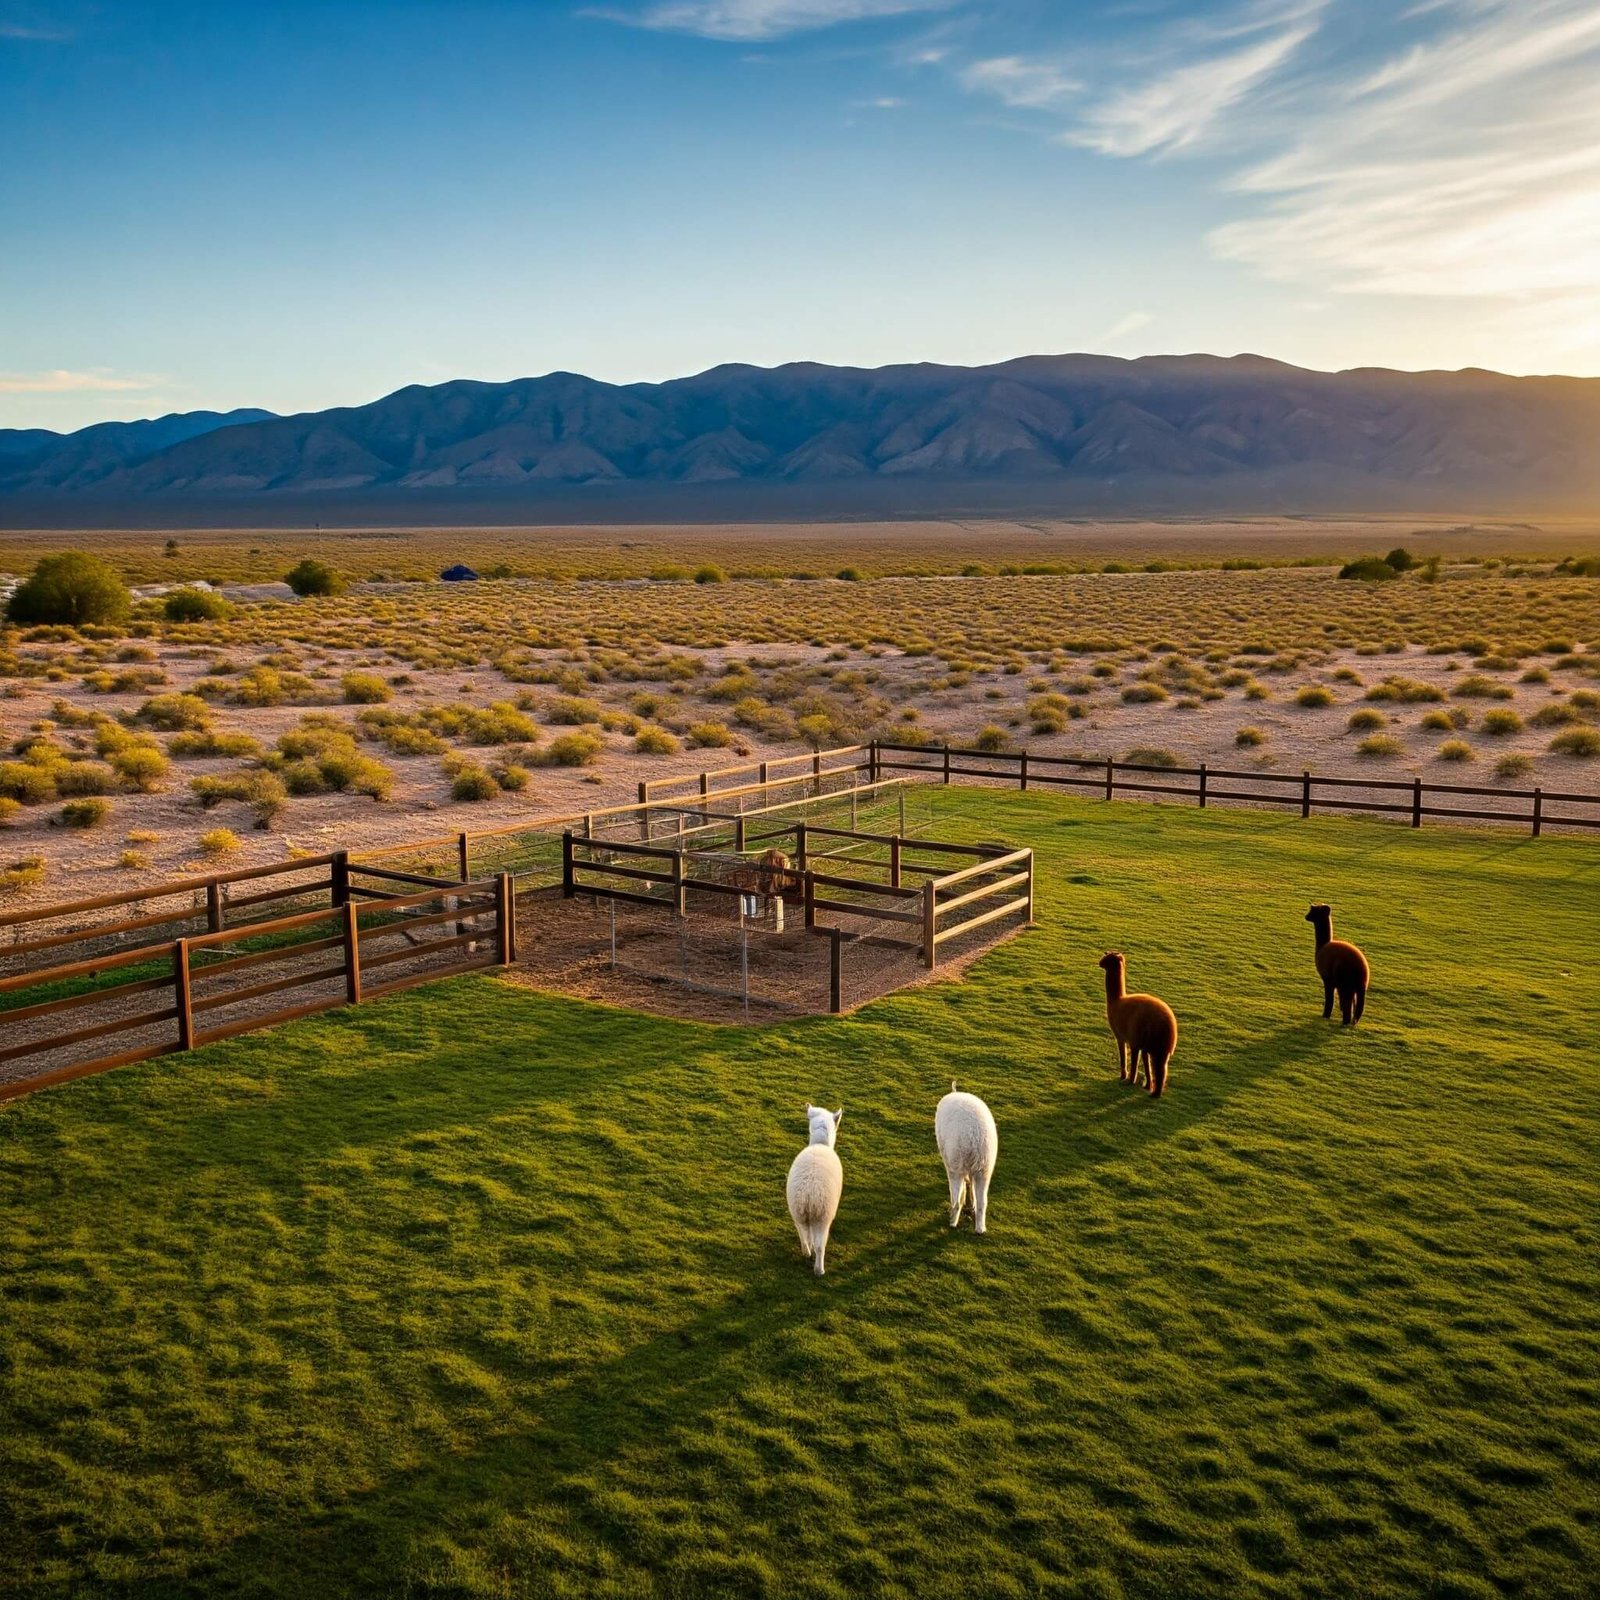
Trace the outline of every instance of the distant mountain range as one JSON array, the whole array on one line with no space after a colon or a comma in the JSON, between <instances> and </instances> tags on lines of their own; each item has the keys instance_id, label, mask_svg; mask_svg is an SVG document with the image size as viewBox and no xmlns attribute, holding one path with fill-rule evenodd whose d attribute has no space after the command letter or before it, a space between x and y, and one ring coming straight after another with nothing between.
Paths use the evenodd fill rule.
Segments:
<instances>
[{"instance_id":1,"label":"distant mountain range","mask_svg":"<svg viewBox=\"0 0 1600 1600\"><path fill-rule=\"evenodd\" d=\"M795 503L794 485L809 485L832 504L954 506L969 494L1045 507L1058 501L1277 504L1290 508L1493 504L1600 508L1600 379L1507 376L1490 372L1312 371L1253 356L1101 357L1036 355L976 369L923 364L861 369L798 363L769 370L733 364L669 383L612 385L565 372L500 384L464 380L405 388L370 404L281 417L258 411L206 412L57 433L0 429L0 499L142 502L352 502L379 495L389 507L487 498L532 502L551 493L631 485L664 498L684 486L742 485L741 503Z\"/></svg>"}]
</instances>

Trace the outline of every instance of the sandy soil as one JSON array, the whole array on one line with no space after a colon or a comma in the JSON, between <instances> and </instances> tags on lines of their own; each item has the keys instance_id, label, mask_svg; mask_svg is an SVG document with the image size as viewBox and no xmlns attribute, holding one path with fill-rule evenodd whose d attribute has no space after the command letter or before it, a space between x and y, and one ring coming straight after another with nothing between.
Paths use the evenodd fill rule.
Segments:
<instances>
[{"instance_id":1,"label":"sandy soil","mask_svg":"<svg viewBox=\"0 0 1600 1600\"><path fill-rule=\"evenodd\" d=\"M1040 692L1065 692L1090 661L1056 678L985 673L958 687L930 688L946 675L935 661L887 652L845 661L878 675L871 689L893 708L882 729L898 728L901 708L914 708L924 738L969 744L984 727L999 727L1015 745L1046 753L1125 757L1139 746L1165 750L1183 762L1267 770L1393 777L1419 772L1443 782L1490 783L1496 757L1519 750L1535 758L1534 774L1511 782L1590 791L1596 787L1593 766L1546 753L1553 730L1536 728L1494 739L1477 731L1485 708L1510 708L1526 719L1558 695L1594 682L1575 673L1552 672L1549 684L1520 682L1521 670L1490 675L1512 693L1508 699L1447 699L1442 708L1466 712L1470 723L1456 735L1422 729L1427 704L1380 706L1405 753L1383 761L1360 758L1346 720L1363 702L1364 687L1395 674L1436 685L1447 694L1472 671L1470 659L1411 650L1377 656L1332 651L1280 675L1263 660L1254 671L1271 698L1250 701L1239 686L1186 708L1179 693L1151 705L1121 699L1143 664L1127 662L1090 692L1065 696L1085 713L1057 735L1034 734L1025 707ZM606 736L604 753L592 769L539 768L526 791L475 804L453 803L438 756L398 757L369 746L397 775L394 797L385 803L339 794L292 799L272 832L254 831L245 807L228 804L202 813L188 791L192 776L239 769L228 760L177 760L165 793L117 796L109 824L86 832L59 826L57 805L26 808L3 833L6 859L42 856L48 864L46 883L9 903L46 902L152 883L188 873L280 860L297 851L360 850L624 803L636 798L638 781L804 750L739 730L738 748L640 756L623 733ZM353 718L357 708L337 705L340 674L353 668L410 674L390 703L401 710L454 701L482 705L528 692L493 670L423 671L364 652L331 650L312 654L306 666L329 691L324 706L216 707L216 726L270 743L313 708ZM54 701L116 715L136 709L147 693L95 694L73 680L11 679L2 703L7 738L51 716ZM734 640L724 649L698 651L714 674L725 658L756 654L773 669L839 661L840 651L807 646L764 646L755 652ZM206 673L210 652L153 642L154 662L169 678L159 692L186 689ZM199 834L218 825L235 829L244 848L221 862L198 853ZM681 697L678 721L728 717L727 706L698 699L693 685ZM129 831L149 832L147 869L118 867ZM639 684L599 684L589 694L607 708L623 709ZM1332 706L1306 709L1293 703L1297 688L1322 684L1334 694ZM1436 752L1450 736L1468 740L1475 759L1445 763ZM1241 748L1235 738L1246 725L1260 730L1262 743ZM58 736L68 743L87 736L63 727ZM553 691L538 688L534 715ZM1341 668L1362 681L1341 681Z\"/></svg>"}]
</instances>

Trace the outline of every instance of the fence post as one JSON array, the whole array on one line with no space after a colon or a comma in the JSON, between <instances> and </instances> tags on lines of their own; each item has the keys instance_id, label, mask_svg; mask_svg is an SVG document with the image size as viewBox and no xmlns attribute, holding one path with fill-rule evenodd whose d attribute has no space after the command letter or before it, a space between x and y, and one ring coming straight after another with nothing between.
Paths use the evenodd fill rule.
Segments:
<instances>
[{"instance_id":1,"label":"fence post","mask_svg":"<svg viewBox=\"0 0 1600 1600\"><path fill-rule=\"evenodd\" d=\"M638 785L638 804L642 807L648 805L649 799L649 784L648 780L641 780Z\"/></svg>"},{"instance_id":2,"label":"fence post","mask_svg":"<svg viewBox=\"0 0 1600 1600\"><path fill-rule=\"evenodd\" d=\"M710 775L708 771L702 771L699 775L699 793L702 798L708 797L710 792Z\"/></svg>"},{"instance_id":3,"label":"fence post","mask_svg":"<svg viewBox=\"0 0 1600 1600\"><path fill-rule=\"evenodd\" d=\"M346 905L350 899L350 886L348 850L335 851L330 868L330 881L331 905L336 908Z\"/></svg>"},{"instance_id":4,"label":"fence post","mask_svg":"<svg viewBox=\"0 0 1600 1600\"><path fill-rule=\"evenodd\" d=\"M947 741L943 747L943 783L948 786L951 781L951 752Z\"/></svg>"},{"instance_id":5,"label":"fence post","mask_svg":"<svg viewBox=\"0 0 1600 1600\"><path fill-rule=\"evenodd\" d=\"M514 876L507 871L498 875L497 896L497 916L500 965L510 966L517 960L514 884Z\"/></svg>"},{"instance_id":6,"label":"fence post","mask_svg":"<svg viewBox=\"0 0 1600 1600\"><path fill-rule=\"evenodd\" d=\"M804 925L808 930L815 927L815 884L811 873L808 871L802 874L803 890L803 915Z\"/></svg>"},{"instance_id":7,"label":"fence post","mask_svg":"<svg viewBox=\"0 0 1600 1600\"><path fill-rule=\"evenodd\" d=\"M1536 787L1533 793L1532 828L1532 837L1537 838L1541 836L1542 824L1542 787Z\"/></svg>"},{"instance_id":8,"label":"fence post","mask_svg":"<svg viewBox=\"0 0 1600 1600\"><path fill-rule=\"evenodd\" d=\"M876 784L879 780L880 775L879 770L879 741L875 738L870 741L868 766L869 784Z\"/></svg>"},{"instance_id":9,"label":"fence post","mask_svg":"<svg viewBox=\"0 0 1600 1600\"><path fill-rule=\"evenodd\" d=\"M343 906L342 930L344 946L347 1003L354 1005L362 1002L362 985L360 965L358 907L352 902L347 901Z\"/></svg>"},{"instance_id":10,"label":"fence post","mask_svg":"<svg viewBox=\"0 0 1600 1600\"><path fill-rule=\"evenodd\" d=\"M923 963L926 969L933 970L936 964L936 921L937 917L935 880L931 878L924 881L923 889L922 919L923 929Z\"/></svg>"},{"instance_id":11,"label":"fence post","mask_svg":"<svg viewBox=\"0 0 1600 1600\"><path fill-rule=\"evenodd\" d=\"M1115 758L1108 758L1106 763L1105 786L1105 799L1109 801L1113 798Z\"/></svg>"},{"instance_id":12,"label":"fence post","mask_svg":"<svg viewBox=\"0 0 1600 1600\"><path fill-rule=\"evenodd\" d=\"M1198 800L1199 808L1206 808L1207 800L1208 767L1206 761L1201 761L1199 769L1199 779Z\"/></svg>"},{"instance_id":13,"label":"fence post","mask_svg":"<svg viewBox=\"0 0 1600 1600\"><path fill-rule=\"evenodd\" d=\"M189 947L187 939L179 938L173 945L175 1003L177 1014L178 1045L181 1050L193 1049L193 1015Z\"/></svg>"},{"instance_id":14,"label":"fence post","mask_svg":"<svg viewBox=\"0 0 1600 1600\"><path fill-rule=\"evenodd\" d=\"M850 819L852 832L857 829L859 820L858 809L858 790L853 785L850 791Z\"/></svg>"},{"instance_id":15,"label":"fence post","mask_svg":"<svg viewBox=\"0 0 1600 1600\"><path fill-rule=\"evenodd\" d=\"M1411 822L1412 828L1420 828L1422 820L1422 796L1423 786L1420 777L1414 778Z\"/></svg>"},{"instance_id":16,"label":"fence post","mask_svg":"<svg viewBox=\"0 0 1600 1600\"><path fill-rule=\"evenodd\" d=\"M458 834L457 847L459 881L464 882L470 881L469 835L465 830Z\"/></svg>"},{"instance_id":17,"label":"fence post","mask_svg":"<svg viewBox=\"0 0 1600 1600\"><path fill-rule=\"evenodd\" d=\"M672 870L671 877L674 899L675 915L681 919L686 915L686 888L684 876L684 861L682 853L674 853L672 857Z\"/></svg>"},{"instance_id":18,"label":"fence post","mask_svg":"<svg viewBox=\"0 0 1600 1600\"><path fill-rule=\"evenodd\" d=\"M1301 816L1305 819L1311 815L1312 777L1310 770L1305 770L1302 777Z\"/></svg>"},{"instance_id":19,"label":"fence post","mask_svg":"<svg viewBox=\"0 0 1600 1600\"><path fill-rule=\"evenodd\" d=\"M1020 755L1019 787L1021 791L1026 791L1028 787L1028 752L1025 748Z\"/></svg>"},{"instance_id":20,"label":"fence post","mask_svg":"<svg viewBox=\"0 0 1600 1600\"><path fill-rule=\"evenodd\" d=\"M222 892L220 884L213 878L206 887L207 921L208 931L213 932L223 931L224 922Z\"/></svg>"},{"instance_id":21,"label":"fence post","mask_svg":"<svg viewBox=\"0 0 1600 1600\"><path fill-rule=\"evenodd\" d=\"M842 930L835 928L829 930L830 950L830 990L829 1009L831 1014L837 1015L842 1013Z\"/></svg>"},{"instance_id":22,"label":"fence post","mask_svg":"<svg viewBox=\"0 0 1600 1600\"><path fill-rule=\"evenodd\" d=\"M746 844L746 828L744 814L741 812L735 815L735 850L739 853L745 852Z\"/></svg>"},{"instance_id":23,"label":"fence post","mask_svg":"<svg viewBox=\"0 0 1600 1600\"><path fill-rule=\"evenodd\" d=\"M760 785L765 786L769 784L769 762L765 761L760 761L758 769L758 777Z\"/></svg>"},{"instance_id":24,"label":"fence post","mask_svg":"<svg viewBox=\"0 0 1600 1600\"><path fill-rule=\"evenodd\" d=\"M1034 858L1030 849L1027 860L1027 870L1028 874L1027 889L1027 902L1025 926L1032 926L1035 920L1034 915L1035 901L1034 897L1035 887Z\"/></svg>"},{"instance_id":25,"label":"fence post","mask_svg":"<svg viewBox=\"0 0 1600 1600\"><path fill-rule=\"evenodd\" d=\"M802 820L795 823L796 845L796 863L801 872L805 871L807 862L807 824Z\"/></svg>"},{"instance_id":26,"label":"fence post","mask_svg":"<svg viewBox=\"0 0 1600 1600\"><path fill-rule=\"evenodd\" d=\"M813 754L812 762L813 776L813 793L815 797L821 795L821 783L822 779L821 768L821 759L820 750Z\"/></svg>"},{"instance_id":27,"label":"fence post","mask_svg":"<svg viewBox=\"0 0 1600 1600\"><path fill-rule=\"evenodd\" d=\"M570 830L564 830L562 836L562 898L572 898L575 893L573 838Z\"/></svg>"},{"instance_id":28,"label":"fence post","mask_svg":"<svg viewBox=\"0 0 1600 1600\"><path fill-rule=\"evenodd\" d=\"M890 879L891 887L897 888L901 886L901 856L902 840L900 835L896 834L890 840Z\"/></svg>"}]
</instances>

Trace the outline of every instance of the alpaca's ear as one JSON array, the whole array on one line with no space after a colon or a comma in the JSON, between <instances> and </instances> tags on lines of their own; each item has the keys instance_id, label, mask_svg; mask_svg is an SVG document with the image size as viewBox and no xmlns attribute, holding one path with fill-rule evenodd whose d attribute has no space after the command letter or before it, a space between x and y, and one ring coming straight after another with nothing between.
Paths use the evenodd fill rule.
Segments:
<instances>
[{"instance_id":1,"label":"alpaca's ear","mask_svg":"<svg viewBox=\"0 0 1600 1600\"><path fill-rule=\"evenodd\" d=\"M834 1126L837 1127L842 1119L843 1113L843 1108L841 1107L832 1114Z\"/></svg>"}]
</instances>

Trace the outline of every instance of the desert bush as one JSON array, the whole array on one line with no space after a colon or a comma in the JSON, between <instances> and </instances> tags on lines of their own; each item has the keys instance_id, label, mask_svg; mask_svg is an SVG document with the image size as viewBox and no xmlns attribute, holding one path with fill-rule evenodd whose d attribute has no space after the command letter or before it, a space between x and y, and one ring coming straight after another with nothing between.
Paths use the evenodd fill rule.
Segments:
<instances>
[{"instance_id":1,"label":"desert bush","mask_svg":"<svg viewBox=\"0 0 1600 1600\"><path fill-rule=\"evenodd\" d=\"M10 826L20 814L23 808L19 801L9 796L0 795L0 826Z\"/></svg>"},{"instance_id":2,"label":"desert bush","mask_svg":"<svg viewBox=\"0 0 1600 1600\"><path fill-rule=\"evenodd\" d=\"M126 848L118 856L118 867L127 870L147 870L151 865L151 858L148 853L134 848Z\"/></svg>"},{"instance_id":3,"label":"desert bush","mask_svg":"<svg viewBox=\"0 0 1600 1600\"><path fill-rule=\"evenodd\" d=\"M706 564L697 568L693 574L693 581L697 584L720 584L727 581L727 574L721 567L714 564Z\"/></svg>"},{"instance_id":4,"label":"desert bush","mask_svg":"<svg viewBox=\"0 0 1600 1600\"><path fill-rule=\"evenodd\" d=\"M1120 697L1124 702L1133 704L1162 702L1169 698L1168 692L1158 684L1146 680L1123 686Z\"/></svg>"},{"instance_id":5,"label":"desert bush","mask_svg":"<svg viewBox=\"0 0 1600 1600\"><path fill-rule=\"evenodd\" d=\"M1481 730L1485 735L1497 737L1515 734L1523 729L1523 719L1513 710L1496 708L1485 712L1481 722Z\"/></svg>"},{"instance_id":6,"label":"desert bush","mask_svg":"<svg viewBox=\"0 0 1600 1600\"><path fill-rule=\"evenodd\" d=\"M685 738L691 748L727 748L733 744L734 737L730 730L721 721L703 721L689 725Z\"/></svg>"},{"instance_id":7,"label":"desert bush","mask_svg":"<svg viewBox=\"0 0 1600 1600\"><path fill-rule=\"evenodd\" d=\"M56 797L56 774L53 768L28 762L0 761L0 796L25 805L33 805L46 802Z\"/></svg>"},{"instance_id":8,"label":"desert bush","mask_svg":"<svg viewBox=\"0 0 1600 1600\"><path fill-rule=\"evenodd\" d=\"M1533 726L1540 728L1559 727L1579 723L1584 720L1581 712L1569 703L1562 701L1554 701L1539 708L1530 719Z\"/></svg>"},{"instance_id":9,"label":"desert bush","mask_svg":"<svg viewBox=\"0 0 1600 1600\"><path fill-rule=\"evenodd\" d=\"M163 615L168 622L179 624L226 620L234 609L225 597L213 591L192 587L183 587L170 592L163 601Z\"/></svg>"},{"instance_id":10,"label":"desert bush","mask_svg":"<svg viewBox=\"0 0 1600 1600\"><path fill-rule=\"evenodd\" d=\"M635 752L643 754L676 754L681 747L679 740L667 730L654 726L647 726L640 729L635 737L633 747Z\"/></svg>"},{"instance_id":11,"label":"desert bush","mask_svg":"<svg viewBox=\"0 0 1600 1600\"><path fill-rule=\"evenodd\" d=\"M199 836L198 845L202 854L213 857L236 853L243 848L242 842L233 831L224 826L207 830Z\"/></svg>"},{"instance_id":12,"label":"desert bush","mask_svg":"<svg viewBox=\"0 0 1600 1600\"><path fill-rule=\"evenodd\" d=\"M62 797L106 795L116 787L116 775L111 766L97 761L84 760L62 764L55 772L56 793Z\"/></svg>"},{"instance_id":13,"label":"desert bush","mask_svg":"<svg viewBox=\"0 0 1600 1600\"><path fill-rule=\"evenodd\" d=\"M1319 685L1306 685L1299 689L1294 696L1295 704L1303 708L1324 708L1334 704L1335 700L1331 690Z\"/></svg>"},{"instance_id":14,"label":"desert bush","mask_svg":"<svg viewBox=\"0 0 1600 1600\"><path fill-rule=\"evenodd\" d=\"M466 762L456 766L451 776L451 799L458 802L473 803L491 800L500 793L500 785L486 768L476 763Z\"/></svg>"},{"instance_id":15,"label":"desert bush","mask_svg":"<svg viewBox=\"0 0 1600 1600\"><path fill-rule=\"evenodd\" d=\"M515 762L497 763L490 768L491 774L499 788L507 792L523 792L532 780L532 774L527 767Z\"/></svg>"},{"instance_id":16,"label":"desert bush","mask_svg":"<svg viewBox=\"0 0 1600 1600\"><path fill-rule=\"evenodd\" d=\"M1444 761L1458 763L1470 762L1475 759L1475 752L1469 743L1458 738L1444 741L1438 748L1437 759Z\"/></svg>"},{"instance_id":17,"label":"desert bush","mask_svg":"<svg viewBox=\"0 0 1600 1600\"><path fill-rule=\"evenodd\" d=\"M1444 692L1436 686L1417 680L1391 675L1367 690L1363 698L1370 702L1396 702L1405 704L1439 702L1445 699Z\"/></svg>"},{"instance_id":18,"label":"desert bush","mask_svg":"<svg viewBox=\"0 0 1600 1600\"><path fill-rule=\"evenodd\" d=\"M217 731L209 728L180 732L172 735L167 742L167 753L176 758L226 757L231 758L258 758L263 754L260 742L248 734Z\"/></svg>"},{"instance_id":19,"label":"desert bush","mask_svg":"<svg viewBox=\"0 0 1600 1600\"><path fill-rule=\"evenodd\" d=\"M1260 746L1266 742L1267 736L1260 728L1252 725L1246 725L1237 730L1234 741L1237 746L1247 748Z\"/></svg>"},{"instance_id":20,"label":"desert bush","mask_svg":"<svg viewBox=\"0 0 1600 1600\"><path fill-rule=\"evenodd\" d=\"M1403 746L1400 741L1392 736L1383 734L1373 734L1362 740L1357 747L1358 756L1373 759L1384 759L1398 756L1403 753Z\"/></svg>"},{"instance_id":21,"label":"desert bush","mask_svg":"<svg viewBox=\"0 0 1600 1600\"><path fill-rule=\"evenodd\" d=\"M1600 731L1590 727L1573 727L1558 735L1551 741L1549 748L1552 752L1577 759L1590 759L1600 755Z\"/></svg>"},{"instance_id":22,"label":"desert bush","mask_svg":"<svg viewBox=\"0 0 1600 1600\"><path fill-rule=\"evenodd\" d=\"M62 807L60 817L64 825L78 829L88 829L100 826L110 817L112 809L110 802L98 795L70 801Z\"/></svg>"},{"instance_id":23,"label":"desert bush","mask_svg":"<svg viewBox=\"0 0 1600 1600\"><path fill-rule=\"evenodd\" d=\"M146 726L168 732L204 729L210 721L212 711L203 699L189 693L156 695L134 711L133 720Z\"/></svg>"},{"instance_id":24,"label":"desert bush","mask_svg":"<svg viewBox=\"0 0 1600 1600\"><path fill-rule=\"evenodd\" d=\"M156 792L170 768L167 759L157 748L137 744L121 750L113 756L111 766L123 788L137 792L148 793Z\"/></svg>"},{"instance_id":25,"label":"desert bush","mask_svg":"<svg viewBox=\"0 0 1600 1600\"><path fill-rule=\"evenodd\" d=\"M1509 699L1513 697L1513 691L1509 686L1500 684L1481 674L1474 673L1467 676L1453 686L1451 692L1456 698L1484 698Z\"/></svg>"},{"instance_id":26,"label":"desert bush","mask_svg":"<svg viewBox=\"0 0 1600 1600\"><path fill-rule=\"evenodd\" d=\"M1368 732L1384 727L1388 720L1384 713L1374 708L1359 708L1351 713L1346 722L1347 731L1355 732Z\"/></svg>"},{"instance_id":27,"label":"desert bush","mask_svg":"<svg viewBox=\"0 0 1600 1600\"><path fill-rule=\"evenodd\" d=\"M69 551L41 558L30 575L12 593L5 612L10 621L25 624L53 624L76 628L88 625L114 626L126 621L131 605L131 593L114 567L102 559L83 552Z\"/></svg>"},{"instance_id":28,"label":"desert bush","mask_svg":"<svg viewBox=\"0 0 1600 1600\"><path fill-rule=\"evenodd\" d=\"M569 697L557 697L547 703L544 714L546 721L553 724L572 726L597 723L602 719L603 712L599 703L592 699Z\"/></svg>"},{"instance_id":29,"label":"desert bush","mask_svg":"<svg viewBox=\"0 0 1600 1600\"><path fill-rule=\"evenodd\" d=\"M1531 756L1518 752L1513 752L1499 757L1494 769L1495 776L1502 779L1510 779L1524 777L1533 770L1535 764Z\"/></svg>"},{"instance_id":30,"label":"desert bush","mask_svg":"<svg viewBox=\"0 0 1600 1600\"><path fill-rule=\"evenodd\" d=\"M381 676L374 673L352 671L344 674L341 679L341 691L345 703L367 705L378 704L388 701L392 694L390 687Z\"/></svg>"},{"instance_id":31,"label":"desert bush","mask_svg":"<svg viewBox=\"0 0 1600 1600\"><path fill-rule=\"evenodd\" d=\"M47 874L47 864L42 856L30 856L14 862L0 872L0 892L13 893L35 887L44 882Z\"/></svg>"},{"instance_id":32,"label":"desert bush","mask_svg":"<svg viewBox=\"0 0 1600 1600\"><path fill-rule=\"evenodd\" d=\"M1138 746L1128 750L1121 759L1130 764L1169 769L1177 768L1180 764L1177 756L1168 750L1157 747Z\"/></svg>"},{"instance_id":33,"label":"desert bush","mask_svg":"<svg viewBox=\"0 0 1600 1600\"><path fill-rule=\"evenodd\" d=\"M206 775L191 779L191 788L203 809L209 810L227 800L239 801L251 807L258 828L264 830L270 827L287 802L288 792L281 778L271 771L257 770L234 775Z\"/></svg>"},{"instance_id":34,"label":"desert bush","mask_svg":"<svg viewBox=\"0 0 1600 1600\"><path fill-rule=\"evenodd\" d=\"M596 760L603 748L601 740L595 736L584 732L574 732L561 735L552 740L541 758L548 764L573 767L590 765Z\"/></svg>"},{"instance_id":35,"label":"desert bush","mask_svg":"<svg viewBox=\"0 0 1600 1600\"><path fill-rule=\"evenodd\" d=\"M346 580L329 565L307 557L284 575L284 582L300 597L330 597L340 594L346 586Z\"/></svg>"},{"instance_id":36,"label":"desert bush","mask_svg":"<svg viewBox=\"0 0 1600 1600\"><path fill-rule=\"evenodd\" d=\"M1338 572L1339 579L1369 582L1392 580L1400 576L1395 568L1384 558L1372 556L1355 559L1345 564Z\"/></svg>"}]
</instances>

